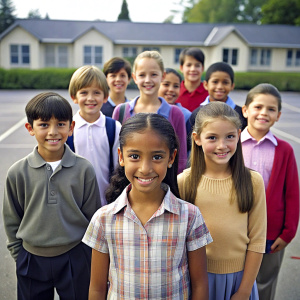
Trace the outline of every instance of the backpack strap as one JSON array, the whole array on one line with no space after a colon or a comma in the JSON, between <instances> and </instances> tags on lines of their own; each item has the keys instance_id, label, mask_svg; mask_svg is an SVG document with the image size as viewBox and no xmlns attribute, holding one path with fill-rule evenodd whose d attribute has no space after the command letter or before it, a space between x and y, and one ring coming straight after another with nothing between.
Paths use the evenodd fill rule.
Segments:
<instances>
[{"instance_id":1,"label":"backpack strap","mask_svg":"<svg viewBox=\"0 0 300 300\"><path fill-rule=\"evenodd\" d=\"M109 163L109 177L110 179L112 175L114 170L113 155L113 148L115 137L116 122L115 120L111 118L106 116L106 121L105 123L107 138L108 136L110 154Z\"/></svg>"},{"instance_id":2,"label":"backpack strap","mask_svg":"<svg viewBox=\"0 0 300 300\"><path fill-rule=\"evenodd\" d=\"M74 153L75 151L74 143L73 134L70 136L68 136L66 143L70 148Z\"/></svg>"},{"instance_id":3,"label":"backpack strap","mask_svg":"<svg viewBox=\"0 0 300 300\"><path fill-rule=\"evenodd\" d=\"M124 117L126 107L126 103L122 103L120 106L119 114L119 118L118 121L122 124Z\"/></svg>"}]
</instances>

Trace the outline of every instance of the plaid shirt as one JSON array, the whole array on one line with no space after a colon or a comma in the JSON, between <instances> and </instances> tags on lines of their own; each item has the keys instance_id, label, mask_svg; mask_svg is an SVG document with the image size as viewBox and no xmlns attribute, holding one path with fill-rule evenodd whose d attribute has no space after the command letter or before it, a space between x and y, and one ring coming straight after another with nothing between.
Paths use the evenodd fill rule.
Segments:
<instances>
[{"instance_id":1,"label":"plaid shirt","mask_svg":"<svg viewBox=\"0 0 300 300\"><path fill-rule=\"evenodd\" d=\"M110 285L107 299L191 299L191 293L187 251L193 251L206 245L212 241L211 236L197 207L175 197L166 185L163 186L167 191L162 203L158 209L143 227L128 202L127 194L131 187L129 185L115 202L103 207L96 212L92 219L84 237L83 242L94 249L103 253L109 253L110 260L109 279Z\"/></svg>"}]
</instances>

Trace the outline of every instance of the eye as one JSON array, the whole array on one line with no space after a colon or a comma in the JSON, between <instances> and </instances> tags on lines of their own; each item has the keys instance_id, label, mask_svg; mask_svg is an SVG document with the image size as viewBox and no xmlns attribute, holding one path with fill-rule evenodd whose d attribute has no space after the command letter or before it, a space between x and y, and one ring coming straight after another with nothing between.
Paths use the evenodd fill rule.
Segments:
<instances>
[{"instance_id":1,"label":"eye","mask_svg":"<svg viewBox=\"0 0 300 300\"><path fill-rule=\"evenodd\" d=\"M62 127L66 126L66 123L62 122L59 122L58 125L58 127Z\"/></svg>"},{"instance_id":2,"label":"eye","mask_svg":"<svg viewBox=\"0 0 300 300\"><path fill-rule=\"evenodd\" d=\"M235 138L235 135L231 134L229 136L228 134L228 139L232 139Z\"/></svg>"},{"instance_id":3,"label":"eye","mask_svg":"<svg viewBox=\"0 0 300 300\"><path fill-rule=\"evenodd\" d=\"M49 125L46 123L40 123L39 126L43 128L45 128Z\"/></svg>"},{"instance_id":4,"label":"eye","mask_svg":"<svg viewBox=\"0 0 300 300\"><path fill-rule=\"evenodd\" d=\"M162 156L160 155L154 155L153 158L153 160L158 160L162 159Z\"/></svg>"},{"instance_id":5,"label":"eye","mask_svg":"<svg viewBox=\"0 0 300 300\"><path fill-rule=\"evenodd\" d=\"M216 137L214 136L208 136L207 139L210 140L216 140Z\"/></svg>"},{"instance_id":6,"label":"eye","mask_svg":"<svg viewBox=\"0 0 300 300\"><path fill-rule=\"evenodd\" d=\"M137 154L133 154L129 155L130 158L134 160L135 160L139 159L139 155Z\"/></svg>"},{"instance_id":7,"label":"eye","mask_svg":"<svg viewBox=\"0 0 300 300\"><path fill-rule=\"evenodd\" d=\"M169 87L169 85L170 84L166 83L161 84L166 87Z\"/></svg>"}]
</instances>

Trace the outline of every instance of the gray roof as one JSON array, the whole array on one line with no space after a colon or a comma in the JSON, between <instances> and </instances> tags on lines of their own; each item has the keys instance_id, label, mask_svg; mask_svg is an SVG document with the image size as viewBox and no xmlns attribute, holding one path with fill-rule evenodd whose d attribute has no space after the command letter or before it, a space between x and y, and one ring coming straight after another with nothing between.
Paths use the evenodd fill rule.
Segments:
<instances>
[{"instance_id":1,"label":"gray roof","mask_svg":"<svg viewBox=\"0 0 300 300\"><path fill-rule=\"evenodd\" d=\"M285 25L266 25L244 24L217 24L195 23L172 24L168 23L135 23L127 21L112 22L98 21L79 21L35 19L17 19L14 24L0 35L0 40L16 27L20 26L34 36L40 41L44 43L72 43L91 29L94 29L111 39L114 44L166 45L197 46L206 46L215 45L222 41L227 35L233 31L237 33L249 46L268 47L293 47L300 48L300 27Z\"/></svg>"}]
</instances>

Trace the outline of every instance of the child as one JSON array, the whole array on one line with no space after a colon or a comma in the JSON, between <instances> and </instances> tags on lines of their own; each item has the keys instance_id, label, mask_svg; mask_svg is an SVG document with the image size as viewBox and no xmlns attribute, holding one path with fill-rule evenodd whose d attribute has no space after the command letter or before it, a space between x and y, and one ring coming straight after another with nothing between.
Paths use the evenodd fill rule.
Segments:
<instances>
[{"instance_id":1,"label":"child","mask_svg":"<svg viewBox=\"0 0 300 300\"><path fill-rule=\"evenodd\" d=\"M198 206L203 214L206 223L215 242L207 246L207 250L209 289L209 300L250 299L258 299L257 287L255 281L265 247L266 225L266 206L263 179L259 173L251 171L244 166L240 139L240 120L237 114L230 106L220 102L212 102L203 107L197 114L193 135L191 158L191 167L178 176L179 191L182 198Z\"/></svg>"},{"instance_id":2,"label":"child","mask_svg":"<svg viewBox=\"0 0 300 300\"><path fill-rule=\"evenodd\" d=\"M114 57L108 61L104 64L103 71L106 77L109 88L110 89L109 93L108 102L104 103L101 109L102 113L108 117L112 117L113 111L116 106L121 103L127 102L128 100L125 95L126 90L131 78L131 67L130 63L126 60L122 58L118 57Z\"/></svg>"},{"instance_id":3,"label":"child","mask_svg":"<svg viewBox=\"0 0 300 300\"><path fill-rule=\"evenodd\" d=\"M56 93L47 92L39 94L29 101L26 107L26 113L28 121L25 126L31 136L35 136L38 144L28 156L15 163L8 171L5 188L3 206L3 215L4 225L8 239L7 246L16 262L18 284L18 299L54 299L54 286L61 299L88 299L88 292L90 272L91 251L81 240L92 216L100 206L100 198L94 168L87 160L74 154L65 143L68 136L72 134L74 123L72 119L72 109L68 101Z\"/></svg>"},{"instance_id":4,"label":"child","mask_svg":"<svg viewBox=\"0 0 300 300\"><path fill-rule=\"evenodd\" d=\"M181 75L175 70L171 68L166 68L165 71L166 74L164 79L161 84L160 87L158 95L163 98L171 105L175 105L179 107L183 114L185 119L186 129L187 134L189 134L191 129L189 119L191 115L191 112L187 109L183 107L180 103L176 103L176 101L179 95L180 89L180 85L182 81Z\"/></svg>"},{"instance_id":5,"label":"child","mask_svg":"<svg viewBox=\"0 0 300 300\"><path fill-rule=\"evenodd\" d=\"M144 113L157 113L168 119L173 126L180 142L179 157L179 173L186 167L187 157L186 132L185 127L185 122L183 114L177 106L169 105L166 100L161 97L158 97L158 93L161 83L165 76L163 61L161 55L156 51L145 51L138 55L134 62L132 75L134 80L137 85L141 95L128 103L118 105L115 109L113 115L113 119L120 121L122 123L135 114L143 112Z\"/></svg>"},{"instance_id":6,"label":"child","mask_svg":"<svg viewBox=\"0 0 300 300\"><path fill-rule=\"evenodd\" d=\"M198 112L203 106L211 102L216 101L224 102L236 111L239 115L242 125L241 129L243 130L247 125L247 121L242 112L242 108L234 103L229 94L234 88L234 72L230 65L226 63L222 62L218 62L211 65L207 70L205 76L205 81L203 82L204 88L208 91L208 95L203 103L201 103L199 107L192 112L192 116L190 118L190 126L193 127L195 123L195 119Z\"/></svg>"},{"instance_id":7,"label":"child","mask_svg":"<svg viewBox=\"0 0 300 300\"><path fill-rule=\"evenodd\" d=\"M178 198L178 190L176 177L178 162L177 155L178 143L173 127L164 117L154 113L147 114L141 113L134 116L124 123L120 132L119 167L116 174L112 178L111 184L107 194L108 201L112 203L102 208L95 213L83 239L86 244L93 248L90 290L90 299L127 299L208 299L208 284L207 280L205 246L212 241L200 212L196 207ZM107 297L107 277L109 281L109 288Z\"/></svg>"},{"instance_id":8,"label":"child","mask_svg":"<svg viewBox=\"0 0 300 300\"><path fill-rule=\"evenodd\" d=\"M249 91L243 111L244 115L248 120L248 127L242 132L241 139L245 163L248 167L261 173L265 183L267 207L267 232L266 253L263 257L262 264L257 279L259 295L261 299L274 299L276 289L277 279L284 254L285 247L289 244L296 234L299 218L299 186L297 166L293 150L290 144L276 137L271 133L270 128L279 120L281 113L281 96L277 89L271 84L260 84Z\"/></svg>"},{"instance_id":9,"label":"child","mask_svg":"<svg viewBox=\"0 0 300 300\"><path fill-rule=\"evenodd\" d=\"M74 149L76 153L86 158L91 162L95 169L100 192L102 206L106 204L105 195L105 191L109 185L109 180L114 168L118 163L118 156L117 152L118 146L118 137L121 126L120 122L116 122L110 118L104 116L100 110L103 104L107 101L108 95L108 88L105 76L96 66L83 66L75 71L70 81L69 88L69 93L74 103L79 105L79 110L74 117L75 125L72 142L69 138L68 143L72 149Z\"/></svg>"},{"instance_id":10,"label":"child","mask_svg":"<svg viewBox=\"0 0 300 300\"><path fill-rule=\"evenodd\" d=\"M204 63L205 57L203 52L199 48L191 47L183 50L180 54L179 60L180 64L180 70L183 74L184 80L181 84L179 98L178 96L177 102L182 104L182 106L186 108L192 112L194 110L204 101L208 94L206 90L205 90L201 81L201 77L204 70Z\"/></svg>"}]
</instances>

